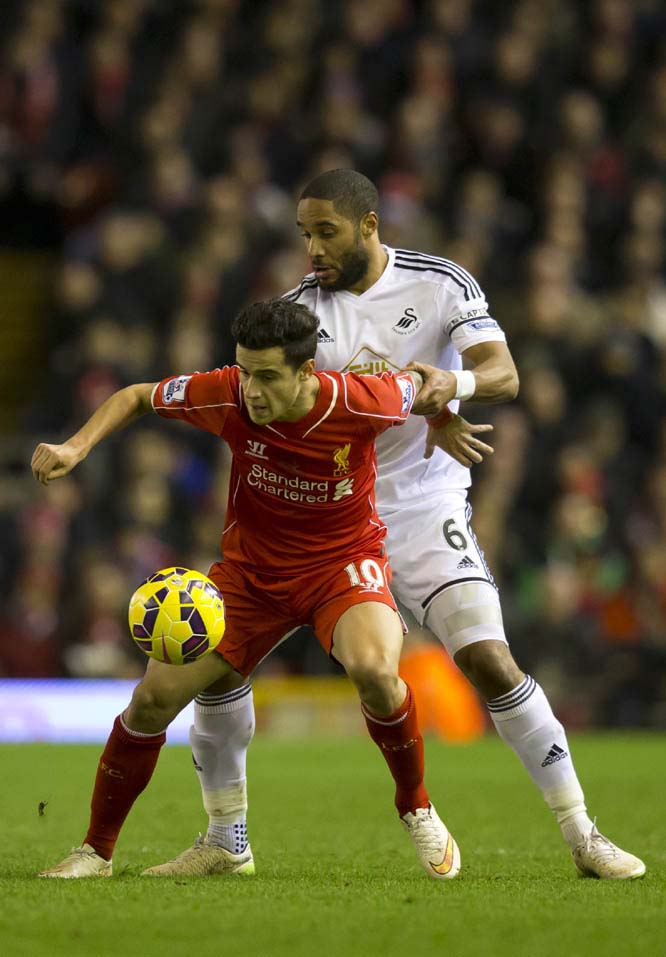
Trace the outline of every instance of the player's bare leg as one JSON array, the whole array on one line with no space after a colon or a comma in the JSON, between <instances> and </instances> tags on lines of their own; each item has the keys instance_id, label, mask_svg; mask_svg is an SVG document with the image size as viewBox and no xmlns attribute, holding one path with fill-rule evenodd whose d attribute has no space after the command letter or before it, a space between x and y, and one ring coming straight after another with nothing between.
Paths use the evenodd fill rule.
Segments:
<instances>
[{"instance_id":1,"label":"player's bare leg","mask_svg":"<svg viewBox=\"0 0 666 957\"><path fill-rule=\"evenodd\" d=\"M333 637L332 654L343 666L359 692L362 710L370 735L380 749L396 784L395 802L399 815L415 846L420 862L431 878L448 879L455 877L460 869L460 856L456 843L431 804L424 782L424 748L412 695L409 688L397 673L402 642L402 629L398 615L386 605L376 602L366 602L347 609L337 623Z\"/></svg>"},{"instance_id":2,"label":"player's bare leg","mask_svg":"<svg viewBox=\"0 0 666 957\"><path fill-rule=\"evenodd\" d=\"M394 610L387 605L376 601L368 601L350 607L342 614L335 627L331 652L334 658L341 664L356 687L364 707L380 716L390 715L404 700L407 688L398 673L403 636L399 618Z\"/></svg>"},{"instance_id":3,"label":"player's bare leg","mask_svg":"<svg viewBox=\"0 0 666 957\"><path fill-rule=\"evenodd\" d=\"M543 691L533 678L524 674L515 662L504 637L498 599L492 586L482 585L487 598L477 606L462 598L464 586L449 588L433 602L428 612L427 623L454 655L456 663L484 698L491 718L501 739L514 750L554 814L580 873L601 878L624 879L639 877L645 873L645 866L640 859L624 851L599 834L587 813L583 791L577 777L564 728L555 716ZM467 627L486 627L492 638L465 643L462 632L457 632L451 623L460 621L462 616Z\"/></svg>"},{"instance_id":4,"label":"player's bare leg","mask_svg":"<svg viewBox=\"0 0 666 957\"><path fill-rule=\"evenodd\" d=\"M185 667L178 668L150 660L144 677L135 689L130 704L124 713L118 716L99 762L92 799L90 824L84 842L59 864L42 872L40 876L56 878L74 878L112 875L111 857L120 830L134 802L150 781L166 736L165 728L197 693L230 671L231 667L220 655L213 653Z\"/></svg>"}]
</instances>

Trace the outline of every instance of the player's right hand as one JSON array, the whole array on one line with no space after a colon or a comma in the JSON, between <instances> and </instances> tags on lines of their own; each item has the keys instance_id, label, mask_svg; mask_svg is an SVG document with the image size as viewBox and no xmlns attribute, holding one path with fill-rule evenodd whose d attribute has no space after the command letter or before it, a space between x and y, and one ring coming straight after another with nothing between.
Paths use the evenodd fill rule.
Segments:
<instances>
[{"instance_id":1,"label":"player's right hand","mask_svg":"<svg viewBox=\"0 0 666 957\"><path fill-rule=\"evenodd\" d=\"M31 467L33 475L41 484L46 485L52 480L65 476L78 464L82 457L79 452L66 443L59 445L41 443L36 447L31 460Z\"/></svg>"},{"instance_id":2,"label":"player's right hand","mask_svg":"<svg viewBox=\"0 0 666 957\"><path fill-rule=\"evenodd\" d=\"M484 456L493 454L493 448L476 437L477 434L492 431L493 427L490 423L477 425L467 422L461 415L453 414L450 420L443 425L436 428L428 427L424 458L429 459L432 455L435 447L439 447L462 465L468 468L482 461Z\"/></svg>"}]
</instances>

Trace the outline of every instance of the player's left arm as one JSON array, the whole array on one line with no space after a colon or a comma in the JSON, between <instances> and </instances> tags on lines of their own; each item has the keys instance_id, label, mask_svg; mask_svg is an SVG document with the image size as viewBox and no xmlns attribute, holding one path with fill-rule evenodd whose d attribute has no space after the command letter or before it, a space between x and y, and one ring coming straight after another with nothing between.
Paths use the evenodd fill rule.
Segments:
<instances>
[{"instance_id":1,"label":"player's left arm","mask_svg":"<svg viewBox=\"0 0 666 957\"><path fill-rule=\"evenodd\" d=\"M463 352L464 359L473 367L468 370L474 378L475 387L473 395L474 401L485 403L501 403L516 399L519 389L519 379L516 367L507 343L499 341L486 341L470 347Z\"/></svg>"},{"instance_id":2,"label":"player's left arm","mask_svg":"<svg viewBox=\"0 0 666 957\"><path fill-rule=\"evenodd\" d=\"M407 367L407 371L418 371L424 379L424 385L412 409L414 413L432 417L442 413L450 401L457 398L461 400L470 399L484 403L501 403L517 397L519 385L518 373L507 344L500 341L486 341L469 347L462 354L472 368L461 371L442 370L424 363L412 362Z\"/></svg>"}]
</instances>

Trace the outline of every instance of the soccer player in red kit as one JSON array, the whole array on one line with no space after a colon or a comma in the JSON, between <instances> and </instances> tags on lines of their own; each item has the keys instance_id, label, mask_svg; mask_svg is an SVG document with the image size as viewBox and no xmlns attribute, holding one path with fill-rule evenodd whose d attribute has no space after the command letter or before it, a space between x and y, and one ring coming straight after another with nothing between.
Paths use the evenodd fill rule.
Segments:
<instances>
[{"instance_id":1,"label":"soccer player in red kit","mask_svg":"<svg viewBox=\"0 0 666 957\"><path fill-rule=\"evenodd\" d=\"M231 329L237 344L236 366L129 387L110 396L77 434L60 446L39 444L32 458L33 475L43 484L67 474L104 437L152 408L166 418L182 419L225 440L232 450L233 462L226 526L222 534L223 559L208 571L225 598L226 632L215 652L181 669L151 659L127 709L117 717L98 766L89 827L82 845L40 876L58 878L111 876L114 844L132 805L151 778L169 723L194 697L233 671L247 677L284 637L301 624L311 624L320 643L342 665L357 688L369 733L380 749L395 781L395 804L426 872L436 880L454 877L460 868L458 847L431 804L424 782L423 745L411 692L397 671L404 630L389 588L390 571L383 541L386 531L374 507L375 437L407 419L422 381L418 371L367 376L314 370L318 320L303 304L281 300L249 306L235 320ZM253 873L254 865L249 843L240 853L225 852L224 872ZM202 872L210 873L202 846ZM246 800L239 781L238 804Z\"/></svg>"}]
</instances>

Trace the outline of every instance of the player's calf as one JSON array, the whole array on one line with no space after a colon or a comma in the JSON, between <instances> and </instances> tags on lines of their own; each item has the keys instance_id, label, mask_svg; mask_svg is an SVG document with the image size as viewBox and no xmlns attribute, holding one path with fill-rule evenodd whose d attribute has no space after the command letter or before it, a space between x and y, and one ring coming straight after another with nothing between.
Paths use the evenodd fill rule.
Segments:
<instances>
[{"instance_id":1,"label":"player's calf","mask_svg":"<svg viewBox=\"0 0 666 957\"><path fill-rule=\"evenodd\" d=\"M512 690L526 677L516 663L507 644L495 639L477 641L461 649L455 656L455 663L486 700L491 700Z\"/></svg>"}]
</instances>

